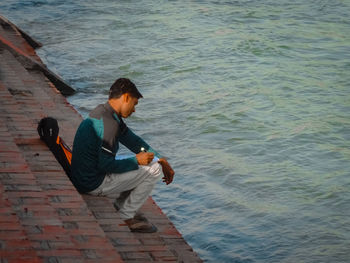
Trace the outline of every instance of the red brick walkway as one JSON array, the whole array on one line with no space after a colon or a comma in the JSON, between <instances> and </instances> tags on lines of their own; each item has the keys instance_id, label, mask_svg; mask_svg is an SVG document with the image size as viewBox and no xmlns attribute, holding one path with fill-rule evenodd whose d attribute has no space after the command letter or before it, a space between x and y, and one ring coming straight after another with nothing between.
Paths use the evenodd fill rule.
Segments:
<instances>
[{"instance_id":1,"label":"red brick walkway","mask_svg":"<svg viewBox=\"0 0 350 263\"><path fill-rule=\"evenodd\" d=\"M75 131L81 121L81 117L47 78L42 69L31 62L41 63L34 50L23 38L17 29L0 17L0 262L142 262L201 262L201 260L150 197L141 210L159 229L158 233L150 234L139 234L131 233L114 209L110 199L78 194L62 169L46 146L38 137L36 129L37 123L42 117L51 116L59 121L61 136L72 146Z\"/></svg>"}]
</instances>

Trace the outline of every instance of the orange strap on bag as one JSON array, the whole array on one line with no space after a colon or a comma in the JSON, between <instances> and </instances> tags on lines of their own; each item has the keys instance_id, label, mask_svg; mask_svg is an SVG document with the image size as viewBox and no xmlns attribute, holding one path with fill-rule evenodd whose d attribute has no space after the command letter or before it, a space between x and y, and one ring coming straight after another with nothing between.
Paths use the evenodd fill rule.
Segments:
<instances>
[{"instance_id":1,"label":"orange strap on bag","mask_svg":"<svg viewBox=\"0 0 350 263\"><path fill-rule=\"evenodd\" d=\"M72 156L72 152L71 150L65 143L61 137L57 136L57 138L56 143L60 146L64 153L69 163L70 165L71 163Z\"/></svg>"}]
</instances>

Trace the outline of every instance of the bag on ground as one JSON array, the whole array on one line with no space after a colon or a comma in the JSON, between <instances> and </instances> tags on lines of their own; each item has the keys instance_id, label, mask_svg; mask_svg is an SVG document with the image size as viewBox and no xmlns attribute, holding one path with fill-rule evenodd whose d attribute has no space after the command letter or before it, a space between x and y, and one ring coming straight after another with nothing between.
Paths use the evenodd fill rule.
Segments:
<instances>
[{"instance_id":1,"label":"bag on ground","mask_svg":"<svg viewBox=\"0 0 350 263\"><path fill-rule=\"evenodd\" d=\"M59 137L59 128L57 120L51 117L47 117L42 119L41 119L38 125L37 130L41 140L43 140L49 148L68 176L70 176L71 170L71 163L72 153L71 149L67 146L61 137Z\"/></svg>"}]
</instances>

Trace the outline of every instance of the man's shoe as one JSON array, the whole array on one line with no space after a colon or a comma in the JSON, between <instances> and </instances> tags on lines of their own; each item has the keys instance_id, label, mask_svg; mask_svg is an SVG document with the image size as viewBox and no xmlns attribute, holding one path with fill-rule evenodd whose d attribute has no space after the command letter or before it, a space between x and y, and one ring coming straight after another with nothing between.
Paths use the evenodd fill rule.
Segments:
<instances>
[{"instance_id":1,"label":"man's shoe","mask_svg":"<svg viewBox=\"0 0 350 263\"><path fill-rule=\"evenodd\" d=\"M133 218L125 220L125 222L131 231L131 232L146 233L152 233L157 232L157 228L152 224L151 223L135 219L136 218Z\"/></svg>"},{"instance_id":2,"label":"man's shoe","mask_svg":"<svg viewBox=\"0 0 350 263\"><path fill-rule=\"evenodd\" d=\"M137 211L134 217L134 219L141 221L148 222L148 220L144 215L143 213L138 211L138 213ZM119 206L115 203L113 203L114 206L117 211L121 210L120 209Z\"/></svg>"}]
</instances>

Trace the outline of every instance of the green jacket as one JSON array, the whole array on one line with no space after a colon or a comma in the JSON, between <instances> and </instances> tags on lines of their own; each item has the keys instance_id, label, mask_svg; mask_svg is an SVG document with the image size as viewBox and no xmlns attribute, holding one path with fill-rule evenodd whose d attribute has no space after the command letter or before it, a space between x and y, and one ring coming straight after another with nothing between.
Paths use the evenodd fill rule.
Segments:
<instances>
[{"instance_id":1,"label":"green jacket","mask_svg":"<svg viewBox=\"0 0 350 263\"><path fill-rule=\"evenodd\" d=\"M143 139L136 135L130 130L107 102L107 103L99 105L90 113L88 118L81 122L75 136L73 146L71 174L71 180L79 192L84 193L89 192L100 186L104 179L106 174L115 173L122 173L138 169L138 165L136 157L120 160L115 160L116 153L118 152L120 142L137 155L143 146L148 151L154 153L156 157L160 158L160 155L147 144Z\"/></svg>"}]
</instances>

